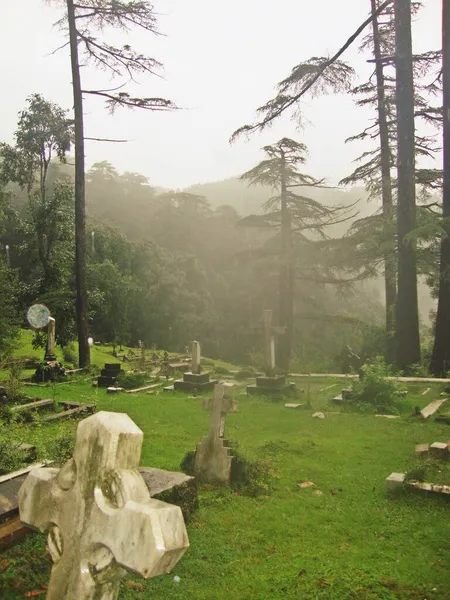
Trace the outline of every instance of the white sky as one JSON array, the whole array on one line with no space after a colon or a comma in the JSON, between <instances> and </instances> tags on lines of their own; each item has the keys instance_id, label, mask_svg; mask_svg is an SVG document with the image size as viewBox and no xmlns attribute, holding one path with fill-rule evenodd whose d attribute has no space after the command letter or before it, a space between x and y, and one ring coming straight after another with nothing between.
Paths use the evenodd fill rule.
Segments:
<instances>
[{"instance_id":1,"label":"white sky","mask_svg":"<svg viewBox=\"0 0 450 600\"><path fill-rule=\"evenodd\" d=\"M287 117L263 134L257 134L248 142L240 141L230 146L227 139L236 128L253 120L256 108L273 96L275 84L287 75L294 65L314 55L333 54L366 17L371 3L367 0L229 0L222 2L211 0L154 0L160 16L160 29L167 37L156 37L136 30L128 39L120 33L106 38L116 44L129 42L136 49L165 63L164 81L150 76L140 78L141 85L132 91L143 96L165 96L186 109L175 113L153 113L121 109L111 118L101 100L88 97L85 103L86 136L124 138L133 140L126 144L87 143L86 159L88 165L101 160L110 160L119 171L135 171L148 176L153 185L176 188L238 175L262 159L261 147L284 136L293 137L307 144L311 153L307 171L332 183L347 175L352 168L351 162L361 149L353 144L344 145L345 138L366 126L372 114L355 108L351 98L336 96L306 101L304 109L308 122L301 132ZM67 49L49 54L65 40L51 25L61 12L40 0L1 0L0 51L0 70L3 88L0 118L0 140L12 143L18 111L25 107L26 96L38 92L66 108L72 108L70 65ZM424 0L425 7L414 30L415 51L440 48L440 0ZM86 67L82 72L84 87L113 87L102 73ZM364 78L368 67L355 46L344 55Z\"/></svg>"}]
</instances>

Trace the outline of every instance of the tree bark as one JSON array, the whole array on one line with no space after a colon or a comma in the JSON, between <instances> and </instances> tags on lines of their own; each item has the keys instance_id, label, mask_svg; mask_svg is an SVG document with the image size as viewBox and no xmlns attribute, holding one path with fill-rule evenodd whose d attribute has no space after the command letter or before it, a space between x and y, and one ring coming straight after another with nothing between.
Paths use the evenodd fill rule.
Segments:
<instances>
[{"instance_id":1,"label":"tree bark","mask_svg":"<svg viewBox=\"0 0 450 600\"><path fill-rule=\"evenodd\" d=\"M442 36L443 58L442 66L443 88L443 203L444 233L441 240L440 271L438 302L435 330L435 337L430 369L435 376L444 376L450 368L450 224L445 221L450 219L450 5L448 0L442 0Z\"/></svg>"},{"instance_id":2,"label":"tree bark","mask_svg":"<svg viewBox=\"0 0 450 600\"><path fill-rule=\"evenodd\" d=\"M372 23L374 46L374 54L376 69L377 93L377 106L379 129L381 160L382 192L382 201L383 217L385 221L385 234L387 238L392 229L391 225L393 221L393 205L391 171L391 155L386 104L385 85L379 32L376 0L371 0L371 7L373 19ZM392 249L384 254L384 264L386 327L386 360L388 364L395 364L395 316L396 294L396 269L394 251L395 244L392 238Z\"/></svg>"},{"instance_id":3,"label":"tree bark","mask_svg":"<svg viewBox=\"0 0 450 600\"><path fill-rule=\"evenodd\" d=\"M83 105L78 54L78 38L76 26L75 11L73 0L67 0L67 9L69 29L72 78L74 103L75 129L75 261L76 283L76 309L79 352L79 366L82 368L90 365L90 349L88 341L88 307L86 283L86 243L85 220L85 170L84 147Z\"/></svg>"},{"instance_id":4,"label":"tree bark","mask_svg":"<svg viewBox=\"0 0 450 600\"><path fill-rule=\"evenodd\" d=\"M292 264L292 244L291 223L288 205L287 204L287 186L285 170L285 155L281 148L281 262L279 286L279 324L286 327L285 333L279 337L278 365L283 371L288 372L290 363L292 349L293 329L294 281L294 272Z\"/></svg>"},{"instance_id":5,"label":"tree bark","mask_svg":"<svg viewBox=\"0 0 450 600\"><path fill-rule=\"evenodd\" d=\"M406 236L415 229L416 221L415 192L414 95L411 28L411 0L395 0L396 64L397 153L397 178L398 182L397 199L398 265L398 290L396 310L396 364L399 369L406 370L412 365L420 362L420 347L418 309L416 255L415 243L407 240Z\"/></svg>"}]
</instances>

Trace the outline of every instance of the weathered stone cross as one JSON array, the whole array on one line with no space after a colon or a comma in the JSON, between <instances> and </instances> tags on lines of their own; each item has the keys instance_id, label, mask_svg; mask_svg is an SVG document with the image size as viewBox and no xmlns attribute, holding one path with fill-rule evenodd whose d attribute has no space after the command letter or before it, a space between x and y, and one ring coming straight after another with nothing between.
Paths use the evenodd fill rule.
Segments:
<instances>
[{"instance_id":1,"label":"weathered stone cross","mask_svg":"<svg viewBox=\"0 0 450 600\"><path fill-rule=\"evenodd\" d=\"M223 437L223 419L226 412L225 404L225 388L223 384L219 383L214 386L214 394L211 407L212 411L210 425L208 434L204 439L197 447L194 466L194 473L199 480L212 483L222 483L226 484L230 482L232 457Z\"/></svg>"},{"instance_id":2,"label":"weathered stone cross","mask_svg":"<svg viewBox=\"0 0 450 600\"><path fill-rule=\"evenodd\" d=\"M225 423L226 413L235 413L238 409L238 402L231 397L226 391L231 391L232 385L224 383L216 385L214 389L214 394L213 398L203 398L203 409L212 411L211 427L217 427L217 424L214 420L214 410L218 410L216 405L220 406L220 421L218 431L214 431L213 435L217 435L217 437L222 438L224 437Z\"/></svg>"},{"instance_id":3,"label":"weathered stone cross","mask_svg":"<svg viewBox=\"0 0 450 600\"><path fill-rule=\"evenodd\" d=\"M48 588L47 600L115 600L118 596L120 580L127 569L148 578L168 572L173 568L189 546L188 538L180 508L151 498L147 486L137 470L140 458L143 433L126 414L99 412L79 423L73 457L60 470L53 468L38 468L31 471L19 492L19 507L21 521L38 530L48 532L48 547L54 563Z\"/></svg>"},{"instance_id":4,"label":"weathered stone cross","mask_svg":"<svg viewBox=\"0 0 450 600\"><path fill-rule=\"evenodd\" d=\"M272 326L272 319L273 311L269 309L263 311L264 346L264 367L266 376L269 377L273 376L276 364L275 357L275 340L274 336L284 334L286 333L286 327L280 327Z\"/></svg>"},{"instance_id":5,"label":"weathered stone cross","mask_svg":"<svg viewBox=\"0 0 450 600\"><path fill-rule=\"evenodd\" d=\"M193 340L191 350L191 372L194 374L199 374L200 370L201 352L200 343Z\"/></svg>"}]
</instances>

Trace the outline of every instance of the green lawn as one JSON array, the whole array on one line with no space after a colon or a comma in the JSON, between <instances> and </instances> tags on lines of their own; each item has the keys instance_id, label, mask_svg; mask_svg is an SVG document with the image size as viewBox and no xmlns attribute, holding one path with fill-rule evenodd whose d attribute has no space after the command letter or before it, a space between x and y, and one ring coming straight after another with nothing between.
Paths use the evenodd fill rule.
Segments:
<instances>
[{"instance_id":1,"label":"green lawn","mask_svg":"<svg viewBox=\"0 0 450 600\"><path fill-rule=\"evenodd\" d=\"M313 419L311 410L289 410L281 403L241 396L238 413L227 417L227 437L238 442L242 453L268 461L272 469L270 494L254 499L219 489L200 489L201 507L188 528L191 547L172 574L145 581L131 575L123 580L120 599L148 598L212 600L333 599L373 599L442 600L450 598L450 538L449 501L410 492L391 497L386 493L385 478L393 471L407 471L417 467L414 444L448 440L450 428L432 420L424 422L409 417L413 405L423 406L440 395L441 387L422 384L410 385L402 419L390 420L339 411L329 400L344 387L343 383L324 378L311 383L311 400L315 410L329 411L324 420ZM99 409L126 412L144 431L142 464L177 470L185 453L193 449L207 431L209 414L202 410L200 400L173 394L107 396L104 390L95 391L88 383L55 385L56 399L96 400ZM41 534L33 534L0 556L0 599L17 599L48 582L50 566ZM76 423L33 426L27 429L27 441L37 443L41 451L62 431L75 431ZM48 397L51 389L31 388L37 396ZM301 489L297 484L303 480L314 481L316 487ZM425 397L420 394L427 386L434 389ZM432 468L438 471L449 467L433 464ZM297 380L298 387L306 387L305 380ZM181 578L179 583L172 581L175 574ZM336 382L333 389L319 391Z\"/></svg>"}]
</instances>

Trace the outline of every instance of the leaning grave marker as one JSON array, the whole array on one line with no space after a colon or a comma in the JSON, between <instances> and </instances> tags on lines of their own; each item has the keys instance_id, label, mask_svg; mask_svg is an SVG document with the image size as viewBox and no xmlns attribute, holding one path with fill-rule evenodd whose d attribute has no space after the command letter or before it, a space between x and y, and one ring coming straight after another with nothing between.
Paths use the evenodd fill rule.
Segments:
<instances>
[{"instance_id":1,"label":"leaning grave marker","mask_svg":"<svg viewBox=\"0 0 450 600\"><path fill-rule=\"evenodd\" d=\"M19 508L21 521L35 529L48 533L48 547L54 563L48 588L47 600L114 600L118 596L120 580L128 569L147 578L168 572L174 567L189 546L186 529L180 508L151 498L146 485L138 470L143 437L143 433L126 414L100 412L80 422L78 426L74 455L61 469L49 468L38 468L31 471L19 492Z\"/></svg>"},{"instance_id":2,"label":"leaning grave marker","mask_svg":"<svg viewBox=\"0 0 450 600\"><path fill-rule=\"evenodd\" d=\"M202 442L197 447L195 455L194 468L194 474L198 480L208 483L215 483L230 484L231 472L232 458L227 440L222 437L224 428L224 416L227 411L227 406L230 402L225 397L225 388L224 384L219 383L214 386L214 395L211 404L211 420L208 434Z\"/></svg>"}]
</instances>

